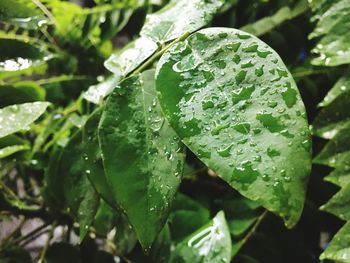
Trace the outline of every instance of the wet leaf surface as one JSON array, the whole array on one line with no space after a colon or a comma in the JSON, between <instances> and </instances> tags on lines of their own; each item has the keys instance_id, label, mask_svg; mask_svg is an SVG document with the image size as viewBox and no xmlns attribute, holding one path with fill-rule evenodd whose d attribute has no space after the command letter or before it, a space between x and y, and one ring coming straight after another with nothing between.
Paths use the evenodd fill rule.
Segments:
<instances>
[{"instance_id":1,"label":"wet leaf surface","mask_svg":"<svg viewBox=\"0 0 350 263\"><path fill-rule=\"evenodd\" d=\"M154 70L144 72L141 76L131 77L123 81L112 93L106 103L99 126L99 138L104 166L108 183L110 184L117 204L127 216L137 234L138 238L144 249L148 249L164 225L166 220L174 197L180 182L184 158L182 151L182 145L175 133L162 116L157 100L154 84Z\"/></svg>"},{"instance_id":2,"label":"wet leaf surface","mask_svg":"<svg viewBox=\"0 0 350 263\"><path fill-rule=\"evenodd\" d=\"M30 103L19 104L8 106L4 108L0 109L0 138L16 132L22 130L30 128L28 126L41 116L45 112L46 108L51 104L47 102L34 102Z\"/></svg>"},{"instance_id":3,"label":"wet leaf surface","mask_svg":"<svg viewBox=\"0 0 350 263\"><path fill-rule=\"evenodd\" d=\"M234 188L246 197L256 201L268 209L283 217L287 226L291 227L298 221L303 207L307 179L311 167L310 138L304 107L295 83L279 56L267 45L253 36L238 30L221 28L211 28L194 33L188 39L173 46L163 55L157 66L156 84L162 109L167 119L185 144L209 167Z\"/></svg>"}]
</instances>

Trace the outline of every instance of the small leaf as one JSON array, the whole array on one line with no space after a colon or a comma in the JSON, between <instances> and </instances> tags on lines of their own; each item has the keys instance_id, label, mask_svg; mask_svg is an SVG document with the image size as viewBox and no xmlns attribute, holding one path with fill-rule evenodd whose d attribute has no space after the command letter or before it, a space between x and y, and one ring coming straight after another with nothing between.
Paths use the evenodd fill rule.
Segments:
<instances>
[{"instance_id":1,"label":"small leaf","mask_svg":"<svg viewBox=\"0 0 350 263\"><path fill-rule=\"evenodd\" d=\"M113 73L118 76L125 76L134 70L153 54L158 48L157 44L151 40L145 37L141 37L131 42L118 52L112 55L105 61L104 66Z\"/></svg>"},{"instance_id":2,"label":"small leaf","mask_svg":"<svg viewBox=\"0 0 350 263\"><path fill-rule=\"evenodd\" d=\"M3 158L7 157L11 155L20 151L30 150L29 149L31 148L27 145L14 145L12 146L8 146L4 148L0 148L0 159Z\"/></svg>"},{"instance_id":3,"label":"small leaf","mask_svg":"<svg viewBox=\"0 0 350 263\"><path fill-rule=\"evenodd\" d=\"M0 1L0 21L12 24L13 25L28 29L36 29L44 25L48 24L48 21L43 14L36 9L36 5L32 1L20 0L7 0L5 1Z\"/></svg>"},{"instance_id":4,"label":"small leaf","mask_svg":"<svg viewBox=\"0 0 350 263\"><path fill-rule=\"evenodd\" d=\"M28 102L43 101L45 100L45 94L46 94L45 90L34 82L28 81L24 81L22 82L18 82L13 85L6 85L0 86L0 107L3 107L15 104L19 104Z\"/></svg>"},{"instance_id":5,"label":"small leaf","mask_svg":"<svg viewBox=\"0 0 350 263\"><path fill-rule=\"evenodd\" d=\"M95 104L101 104L103 100L107 95L111 93L114 88L116 87L119 82L121 78L121 75L116 74L106 79L106 80L95 85L90 86L88 90L83 94L84 99L91 102Z\"/></svg>"},{"instance_id":6,"label":"small leaf","mask_svg":"<svg viewBox=\"0 0 350 263\"><path fill-rule=\"evenodd\" d=\"M275 51L254 36L235 29L209 28L197 32L184 41L173 45L162 57L157 65L156 82L161 107L166 117L181 139L204 163L244 196L257 202L269 210L283 217L288 227L295 225L299 218L303 209L307 179L311 166L310 135L304 106L293 78Z\"/></svg>"},{"instance_id":7,"label":"small leaf","mask_svg":"<svg viewBox=\"0 0 350 263\"><path fill-rule=\"evenodd\" d=\"M32 123L42 115L50 104L51 103L45 102L35 102L31 103L18 104L9 106L4 108L0 109L0 138L5 136L27 128Z\"/></svg>"},{"instance_id":8,"label":"small leaf","mask_svg":"<svg viewBox=\"0 0 350 263\"><path fill-rule=\"evenodd\" d=\"M171 233L171 236L174 241L180 240L184 238L192 233L199 228L207 223L210 219L210 215L209 210L204 207L199 203L187 196L179 192L177 195L173 204L173 207L168 219Z\"/></svg>"},{"instance_id":9,"label":"small leaf","mask_svg":"<svg viewBox=\"0 0 350 263\"><path fill-rule=\"evenodd\" d=\"M350 258L350 240L349 236L350 230L350 221L348 221L334 237L326 249L321 255L320 258L321 260L328 259L343 263L348 263Z\"/></svg>"},{"instance_id":10,"label":"small leaf","mask_svg":"<svg viewBox=\"0 0 350 263\"><path fill-rule=\"evenodd\" d=\"M141 31L141 36L147 37L157 43L164 43L177 38L187 32L191 33L199 29L208 24L223 5L225 1L219 0L213 0L209 1L203 0L194 0L190 1L184 0L172 0L170 3L156 13L147 15L145 24Z\"/></svg>"},{"instance_id":11,"label":"small leaf","mask_svg":"<svg viewBox=\"0 0 350 263\"><path fill-rule=\"evenodd\" d=\"M346 126L345 124L336 134L324 147L320 153L315 157L314 162L320 164L327 165L333 167L337 167L344 159L345 161L347 156L349 159L350 153L350 122L348 122Z\"/></svg>"},{"instance_id":12,"label":"small leaf","mask_svg":"<svg viewBox=\"0 0 350 263\"><path fill-rule=\"evenodd\" d=\"M184 158L182 151L182 146L175 134L162 117L158 104L154 84L154 71L145 71L142 75L129 78L120 83L119 87L115 88L106 103L99 126L99 139L103 156L103 161L107 179L112 188L117 205L124 211L135 230L139 240L144 249L148 249L164 225L170 209L171 204L180 182Z\"/></svg>"},{"instance_id":13,"label":"small leaf","mask_svg":"<svg viewBox=\"0 0 350 263\"><path fill-rule=\"evenodd\" d=\"M231 240L229 230L223 212L219 212L208 225L205 226L198 230L178 244L173 252L173 254L171 262L180 262L203 263L230 262L231 258Z\"/></svg>"},{"instance_id":14,"label":"small leaf","mask_svg":"<svg viewBox=\"0 0 350 263\"><path fill-rule=\"evenodd\" d=\"M320 39L316 47L316 48L312 51L320 56L316 58L311 62L316 65L333 66L350 63L350 56L349 41L350 33L348 29L350 25L350 21L348 18L350 14L350 7L349 9L350 1L348 0L342 0L340 1L331 1L315 14L315 18L318 22L314 31L310 34L310 38L318 37Z\"/></svg>"},{"instance_id":15,"label":"small leaf","mask_svg":"<svg viewBox=\"0 0 350 263\"><path fill-rule=\"evenodd\" d=\"M339 87L337 83L326 96L330 101L325 101L325 107L321 109L321 110L315 119L312 125L312 129L314 134L320 137L327 139L331 139L341 130L345 127L349 127L350 123L350 111L347 110L350 100L350 89L346 88L340 88L344 86L343 85Z\"/></svg>"},{"instance_id":16,"label":"small leaf","mask_svg":"<svg viewBox=\"0 0 350 263\"><path fill-rule=\"evenodd\" d=\"M333 196L326 204L321 207L321 210L326 211L337 216L338 217L344 220L350 220L350 211L349 207L350 199L350 184L348 184Z\"/></svg>"},{"instance_id":17,"label":"small leaf","mask_svg":"<svg viewBox=\"0 0 350 263\"><path fill-rule=\"evenodd\" d=\"M13 71L17 71L26 69L35 66L42 64L46 61L53 57L49 54L44 44L37 45L33 43L28 43L20 40L12 39L7 39L0 36L0 51L1 49L0 58L0 72Z\"/></svg>"}]
</instances>

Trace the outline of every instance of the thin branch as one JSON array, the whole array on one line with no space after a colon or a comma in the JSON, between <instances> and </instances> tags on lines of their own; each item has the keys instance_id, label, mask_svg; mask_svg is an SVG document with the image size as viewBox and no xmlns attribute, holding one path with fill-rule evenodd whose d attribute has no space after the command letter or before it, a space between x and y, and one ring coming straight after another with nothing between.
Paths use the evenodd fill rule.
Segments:
<instances>
[{"instance_id":1,"label":"thin branch","mask_svg":"<svg viewBox=\"0 0 350 263\"><path fill-rule=\"evenodd\" d=\"M40 0L30 0L49 18L49 19L51 22L51 23L55 24L57 23L53 15L46 7L46 6L41 3Z\"/></svg>"},{"instance_id":2,"label":"thin branch","mask_svg":"<svg viewBox=\"0 0 350 263\"><path fill-rule=\"evenodd\" d=\"M182 41L187 38L190 34L189 32L185 32L184 34L174 41L167 45L162 47L161 50L155 53L148 59L142 64L133 72L130 74L128 75L134 75L138 74L142 72L150 66L160 57L174 44L178 42Z\"/></svg>"},{"instance_id":3,"label":"thin branch","mask_svg":"<svg viewBox=\"0 0 350 263\"><path fill-rule=\"evenodd\" d=\"M47 251L50 244L50 242L53 236L54 231L57 225L57 222L54 222L48 235L48 237L46 242L44 246L40 255L40 257L38 261L38 263L42 263L43 262Z\"/></svg>"},{"instance_id":4,"label":"thin branch","mask_svg":"<svg viewBox=\"0 0 350 263\"><path fill-rule=\"evenodd\" d=\"M241 242L243 243L241 244L245 244L254 234L261 223L268 213L268 210L265 210L258 218L254 225L250 230L245 236Z\"/></svg>"}]
</instances>

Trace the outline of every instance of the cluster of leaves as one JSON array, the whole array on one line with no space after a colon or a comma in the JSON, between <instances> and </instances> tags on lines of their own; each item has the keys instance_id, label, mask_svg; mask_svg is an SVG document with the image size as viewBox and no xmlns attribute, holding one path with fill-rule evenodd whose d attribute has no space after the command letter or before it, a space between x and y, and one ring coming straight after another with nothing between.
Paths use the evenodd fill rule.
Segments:
<instances>
[{"instance_id":1,"label":"cluster of leaves","mask_svg":"<svg viewBox=\"0 0 350 263\"><path fill-rule=\"evenodd\" d=\"M347 67L338 70L342 75L328 93L320 104L321 110L319 114L313 122L313 133L317 136L329 140L320 153L315 157L314 162L320 164L329 166L335 169L330 174L325 177L325 180L334 184L341 188L321 209L337 216L347 222L335 236L325 251L320 257L324 259L330 259L341 262L349 262L350 256L350 242L349 238L350 230L350 217L349 213L350 189L350 150L349 139L350 115L348 109L350 102L350 79ZM318 43L314 51L320 56L313 60L313 64L331 67L336 67L350 63L350 55L349 57L350 44L348 40L349 33L347 29L350 25L349 19L350 11L350 1L344 0L340 1L316 1L313 6L314 18L318 23L310 38L318 38Z\"/></svg>"},{"instance_id":2,"label":"cluster of leaves","mask_svg":"<svg viewBox=\"0 0 350 263\"><path fill-rule=\"evenodd\" d=\"M287 262L312 260L318 253L297 253L287 261L284 248L261 256L241 247L253 236L269 211L283 219L288 229L294 227L302 215L311 163L311 140L305 108L297 87L303 81L314 84L310 76L318 72L312 65L294 54L304 48L303 43L293 51L284 52L283 24L292 25L301 14L309 22L309 3L303 0L255 1L193 0L151 1L123 0L94 0L84 8L72 2L60 0L8 0L0 2L0 206L2 221L10 220L15 216L24 216L24 221L0 243L0 262L31 262L30 256L22 249L46 228L47 240L38 256L40 262L115 262L114 255L127 262L266 262L281 262L281 257ZM348 182L347 147L348 116L346 99L349 80L345 73L321 104L323 108L313 124L314 134L331 140L314 161L337 168L326 178L342 187ZM321 55L312 61L313 65L335 66L348 63L346 40L347 33L342 26L347 20L349 0L317 1L311 5L317 25L311 36L321 39L314 52ZM321 257L347 262L349 255L348 232L345 225ZM346 199L349 192L345 186L324 208L347 221ZM21 235L21 227L31 218L40 218L44 223L27 235ZM276 51L256 36L263 36L265 41L279 51L293 74L288 69ZM56 228L64 226L63 235L54 243ZM269 226L261 242L271 241ZM276 220L279 231L287 231ZM223 27L202 28L210 24ZM74 238L80 239L80 245L75 245ZM277 218L270 216L271 223Z\"/></svg>"}]
</instances>

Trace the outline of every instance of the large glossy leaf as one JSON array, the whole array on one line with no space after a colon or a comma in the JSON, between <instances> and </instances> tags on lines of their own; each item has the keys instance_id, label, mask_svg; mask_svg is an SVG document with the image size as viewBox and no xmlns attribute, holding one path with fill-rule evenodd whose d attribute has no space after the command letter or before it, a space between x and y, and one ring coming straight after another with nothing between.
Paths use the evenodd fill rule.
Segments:
<instances>
[{"instance_id":1,"label":"large glossy leaf","mask_svg":"<svg viewBox=\"0 0 350 263\"><path fill-rule=\"evenodd\" d=\"M20 40L2 38L1 36L0 41L0 51L1 49L0 58L0 72L9 71L15 71L27 69L27 68L41 64L48 60L53 56L47 52L45 44L39 45L34 44L25 42Z\"/></svg>"},{"instance_id":2,"label":"large glossy leaf","mask_svg":"<svg viewBox=\"0 0 350 263\"><path fill-rule=\"evenodd\" d=\"M43 114L50 103L46 102L35 102L31 103L18 104L9 106L4 108L0 109L0 138L5 136L27 128L32 123L37 119Z\"/></svg>"},{"instance_id":3,"label":"large glossy leaf","mask_svg":"<svg viewBox=\"0 0 350 263\"><path fill-rule=\"evenodd\" d=\"M33 1L21 0L7 0L3 1L0 1L0 21L8 23L25 28L30 29L35 29L44 25L48 23L48 21L45 17L36 7Z\"/></svg>"},{"instance_id":4,"label":"large glossy leaf","mask_svg":"<svg viewBox=\"0 0 350 263\"><path fill-rule=\"evenodd\" d=\"M318 22L314 31L310 36L311 38L318 37L320 39L314 51L314 52L320 56L312 61L316 65L335 66L350 63L350 45L348 40L350 36L350 33L348 29L350 25L350 0L342 0L340 1L328 1L327 5L325 5L321 9L322 12L317 12L315 18Z\"/></svg>"},{"instance_id":5,"label":"large glossy leaf","mask_svg":"<svg viewBox=\"0 0 350 263\"><path fill-rule=\"evenodd\" d=\"M219 212L210 223L200 229L189 236L177 245L175 249L172 253L172 258L171 262L178 263L182 262L203 263L230 262L231 258L231 240L229 230L223 212Z\"/></svg>"},{"instance_id":6,"label":"large glossy leaf","mask_svg":"<svg viewBox=\"0 0 350 263\"><path fill-rule=\"evenodd\" d=\"M337 233L329 244L326 250L321 254L320 258L321 260L325 259L329 259L334 260L337 262L346 263L350 262L350 221L344 225L338 233Z\"/></svg>"},{"instance_id":7,"label":"large glossy leaf","mask_svg":"<svg viewBox=\"0 0 350 263\"><path fill-rule=\"evenodd\" d=\"M310 136L304 107L294 80L275 51L254 36L235 29L213 28L202 30L192 35L186 40L171 47L162 57L157 66L156 85L159 95L160 104L167 119L185 144L209 167L233 187L246 197L256 201L268 209L283 217L288 227L293 226L299 219L303 206L307 180L311 165L310 156Z\"/></svg>"},{"instance_id":8,"label":"large glossy leaf","mask_svg":"<svg viewBox=\"0 0 350 263\"><path fill-rule=\"evenodd\" d=\"M125 79L111 94L106 103L99 127L99 137L107 179L112 188L116 202L125 213L133 226L143 247L147 250L165 223L171 204L181 179L183 160L182 148L181 143L174 132L165 121L162 116L157 101L154 83L154 71L146 71L142 75Z\"/></svg>"},{"instance_id":9,"label":"large glossy leaf","mask_svg":"<svg viewBox=\"0 0 350 263\"><path fill-rule=\"evenodd\" d=\"M201 28L210 22L214 16L224 4L224 1L220 0L194 0L190 1L184 0L173 0L162 9L155 13L147 16L146 21L142 29L140 34L151 39L157 43L162 43L170 41L179 37L186 32L193 32Z\"/></svg>"}]
</instances>

